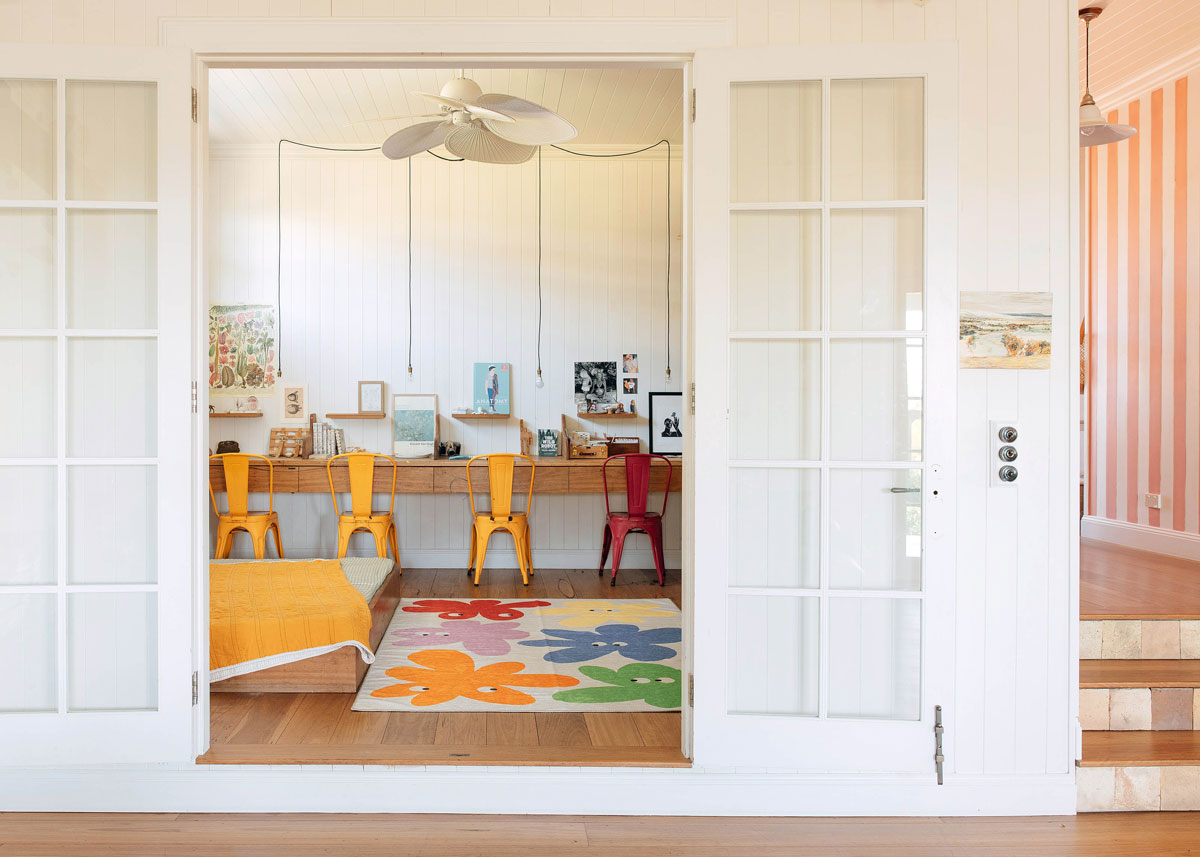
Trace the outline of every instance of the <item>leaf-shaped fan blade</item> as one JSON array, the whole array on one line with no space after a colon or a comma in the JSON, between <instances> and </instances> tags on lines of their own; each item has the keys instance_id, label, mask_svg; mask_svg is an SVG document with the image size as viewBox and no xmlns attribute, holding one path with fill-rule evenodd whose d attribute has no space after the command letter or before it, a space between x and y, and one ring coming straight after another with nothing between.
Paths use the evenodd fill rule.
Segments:
<instances>
[{"instance_id":1,"label":"leaf-shaped fan blade","mask_svg":"<svg viewBox=\"0 0 1200 857\"><path fill-rule=\"evenodd\" d=\"M442 144L452 127L450 123L443 121L436 121L417 124L401 130L388 137L382 145L382 154L389 159L403 159L435 147Z\"/></svg>"},{"instance_id":2,"label":"leaf-shaped fan blade","mask_svg":"<svg viewBox=\"0 0 1200 857\"><path fill-rule=\"evenodd\" d=\"M520 164L530 159L537 148L511 142L499 137L481 126L471 125L454 127L445 139L445 148L453 154L471 161L500 164Z\"/></svg>"},{"instance_id":3,"label":"leaf-shaped fan blade","mask_svg":"<svg viewBox=\"0 0 1200 857\"><path fill-rule=\"evenodd\" d=\"M480 105L507 115L516 121L511 124L494 123L487 118L483 119L485 126L494 133L510 142L535 146L561 142L574 138L578 132L571 123L552 111L538 104L509 95L488 92L477 99Z\"/></svg>"},{"instance_id":4,"label":"leaf-shaped fan blade","mask_svg":"<svg viewBox=\"0 0 1200 857\"><path fill-rule=\"evenodd\" d=\"M422 96L453 109L466 111L477 117L503 123L513 123L513 119L505 114L494 109L483 107L473 103L436 94L420 92L413 93Z\"/></svg>"}]
</instances>

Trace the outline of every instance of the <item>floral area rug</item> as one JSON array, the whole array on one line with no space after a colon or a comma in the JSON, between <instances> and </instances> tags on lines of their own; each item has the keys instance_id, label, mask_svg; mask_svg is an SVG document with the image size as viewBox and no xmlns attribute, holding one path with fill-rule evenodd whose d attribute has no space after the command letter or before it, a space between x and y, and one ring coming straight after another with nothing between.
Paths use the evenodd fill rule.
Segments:
<instances>
[{"instance_id":1,"label":"floral area rug","mask_svg":"<svg viewBox=\"0 0 1200 857\"><path fill-rule=\"evenodd\" d=\"M403 602L390 623L352 707L356 711L558 711L601 712L678 711L681 704L681 613L669 599L636 599L460 600L430 599Z\"/></svg>"}]
</instances>

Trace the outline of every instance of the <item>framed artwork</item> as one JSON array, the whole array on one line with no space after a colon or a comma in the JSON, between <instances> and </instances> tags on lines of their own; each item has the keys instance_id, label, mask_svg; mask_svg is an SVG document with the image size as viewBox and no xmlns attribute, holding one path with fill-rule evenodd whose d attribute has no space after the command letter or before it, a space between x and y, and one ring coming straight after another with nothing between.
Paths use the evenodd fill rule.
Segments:
<instances>
[{"instance_id":1,"label":"framed artwork","mask_svg":"<svg viewBox=\"0 0 1200 857\"><path fill-rule=\"evenodd\" d=\"M679 392L650 392L648 410L649 436L649 448L651 453L666 455L682 455L684 439L683 428L683 394Z\"/></svg>"},{"instance_id":2,"label":"framed artwork","mask_svg":"<svg viewBox=\"0 0 1200 857\"><path fill-rule=\"evenodd\" d=\"M511 411L511 365L503 362L483 362L474 364L473 385L473 410L478 413L509 415Z\"/></svg>"},{"instance_id":3,"label":"framed artwork","mask_svg":"<svg viewBox=\"0 0 1200 857\"><path fill-rule=\"evenodd\" d=\"M434 458L437 447L437 396L433 394L393 394L393 455L399 458Z\"/></svg>"},{"instance_id":4,"label":"framed artwork","mask_svg":"<svg viewBox=\"0 0 1200 857\"><path fill-rule=\"evenodd\" d=\"M379 415L384 414L384 381L358 381L358 413L366 415Z\"/></svg>"},{"instance_id":5,"label":"framed artwork","mask_svg":"<svg viewBox=\"0 0 1200 857\"><path fill-rule=\"evenodd\" d=\"M282 422L292 424L306 424L308 420L308 407L307 388L302 386L284 386L282 400Z\"/></svg>"},{"instance_id":6,"label":"framed artwork","mask_svg":"<svg viewBox=\"0 0 1200 857\"><path fill-rule=\"evenodd\" d=\"M574 363L574 395L577 412L582 414L591 413L601 413L612 410L617 402L617 361L585 361Z\"/></svg>"},{"instance_id":7,"label":"framed artwork","mask_svg":"<svg viewBox=\"0 0 1200 857\"><path fill-rule=\"evenodd\" d=\"M273 305L212 305L209 314L209 382L211 395L243 397L250 395L273 394L277 372L277 311Z\"/></svg>"},{"instance_id":8,"label":"framed artwork","mask_svg":"<svg viewBox=\"0 0 1200 857\"><path fill-rule=\"evenodd\" d=\"M963 292L960 296L960 321L959 354L961 368L1027 369L1050 369L1051 354L1052 295L1048 292Z\"/></svg>"}]
</instances>

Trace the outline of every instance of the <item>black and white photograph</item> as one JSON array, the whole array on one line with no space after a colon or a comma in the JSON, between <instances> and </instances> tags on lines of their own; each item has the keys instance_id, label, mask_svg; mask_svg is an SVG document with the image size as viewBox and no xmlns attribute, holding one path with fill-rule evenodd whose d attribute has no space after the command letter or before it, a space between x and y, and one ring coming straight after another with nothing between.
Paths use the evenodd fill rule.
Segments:
<instances>
[{"instance_id":1,"label":"black and white photograph","mask_svg":"<svg viewBox=\"0 0 1200 857\"><path fill-rule=\"evenodd\" d=\"M648 415L650 452L663 455L681 455L683 451L683 396L681 392L650 392L649 397Z\"/></svg>"},{"instance_id":2,"label":"black and white photograph","mask_svg":"<svg viewBox=\"0 0 1200 857\"><path fill-rule=\"evenodd\" d=\"M602 413L612 409L617 403L618 382L616 361L584 361L574 363L574 387L576 408L579 413Z\"/></svg>"}]
</instances>

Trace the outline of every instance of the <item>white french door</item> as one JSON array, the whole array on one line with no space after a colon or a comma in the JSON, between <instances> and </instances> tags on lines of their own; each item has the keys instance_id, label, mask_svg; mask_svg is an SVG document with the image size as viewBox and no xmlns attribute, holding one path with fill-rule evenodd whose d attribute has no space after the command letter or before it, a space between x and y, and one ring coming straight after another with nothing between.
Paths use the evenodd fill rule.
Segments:
<instances>
[{"instance_id":1,"label":"white french door","mask_svg":"<svg viewBox=\"0 0 1200 857\"><path fill-rule=\"evenodd\" d=\"M937 46L867 45L702 51L695 58L697 109L694 134L695 313L696 457L695 761L702 765L756 765L819 772L934 773L934 711L942 703L947 726L952 718L956 318L956 64L953 51Z\"/></svg>"},{"instance_id":2,"label":"white french door","mask_svg":"<svg viewBox=\"0 0 1200 857\"><path fill-rule=\"evenodd\" d=\"M6 368L0 376L0 698L0 764L73 764L183 760L191 756L191 583L189 454L192 431L190 391L191 179L190 67L188 53L155 48L0 45L0 360Z\"/></svg>"}]
</instances>

